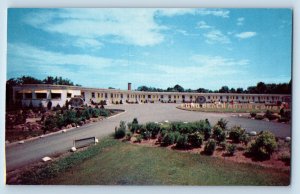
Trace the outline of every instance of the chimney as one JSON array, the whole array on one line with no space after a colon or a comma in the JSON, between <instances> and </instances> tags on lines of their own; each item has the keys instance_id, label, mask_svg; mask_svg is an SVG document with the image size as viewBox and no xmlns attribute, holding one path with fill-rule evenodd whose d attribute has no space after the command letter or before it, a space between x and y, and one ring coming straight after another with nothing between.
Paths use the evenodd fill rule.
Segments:
<instances>
[{"instance_id":1,"label":"chimney","mask_svg":"<svg viewBox=\"0 0 300 194\"><path fill-rule=\"evenodd\" d=\"M128 89L130 92L131 88L131 83L128 83Z\"/></svg>"}]
</instances>

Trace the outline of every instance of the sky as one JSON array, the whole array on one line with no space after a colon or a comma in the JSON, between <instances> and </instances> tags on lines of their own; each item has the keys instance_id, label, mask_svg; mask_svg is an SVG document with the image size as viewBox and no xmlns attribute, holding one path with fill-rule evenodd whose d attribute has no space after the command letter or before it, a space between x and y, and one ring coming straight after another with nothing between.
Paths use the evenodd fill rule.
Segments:
<instances>
[{"instance_id":1,"label":"sky","mask_svg":"<svg viewBox=\"0 0 300 194\"><path fill-rule=\"evenodd\" d=\"M19 77L25 75L42 79L48 76L61 76L83 86L90 87L105 88L112 87L126 90L128 81L132 83L133 89L143 85L164 89L178 84L187 89L205 88L215 90L224 86L245 88L255 85L260 81L267 83L278 83L289 82L291 78L291 63L292 51L291 47L292 35L292 9L154 9L150 8L118 9L45 9L9 8L8 15L7 79Z\"/></svg>"}]
</instances>

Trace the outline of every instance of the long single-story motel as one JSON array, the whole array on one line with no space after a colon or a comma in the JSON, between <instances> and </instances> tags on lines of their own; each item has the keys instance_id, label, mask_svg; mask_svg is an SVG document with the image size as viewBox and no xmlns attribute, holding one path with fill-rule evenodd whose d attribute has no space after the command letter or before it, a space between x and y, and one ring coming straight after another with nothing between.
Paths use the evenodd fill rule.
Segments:
<instances>
[{"instance_id":1,"label":"long single-story motel","mask_svg":"<svg viewBox=\"0 0 300 194\"><path fill-rule=\"evenodd\" d=\"M23 106L29 106L30 102L35 107L42 105L46 107L48 102L51 101L53 106L57 106L58 104L61 106L65 105L66 101L74 97L82 97L86 104L89 104L93 102L98 103L105 100L107 104L126 103L166 103L170 102L175 103L199 102L203 101L207 103L223 102L240 103L261 103L276 104L279 102L290 102L291 95L281 94L249 94L227 93L197 93L175 92L155 92L137 91L131 90L131 83L128 83L128 90L110 89L91 88L75 86L38 84L25 84L21 86L17 86L13 88L13 102L21 102Z\"/></svg>"}]
</instances>

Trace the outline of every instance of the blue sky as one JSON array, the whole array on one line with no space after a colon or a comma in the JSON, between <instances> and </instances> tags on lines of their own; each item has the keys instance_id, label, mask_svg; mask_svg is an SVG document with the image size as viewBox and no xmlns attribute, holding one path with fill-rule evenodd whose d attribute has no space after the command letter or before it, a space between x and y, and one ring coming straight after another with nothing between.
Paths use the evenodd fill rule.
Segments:
<instances>
[{"instance_id":1,"label":"blue sky","mask_svg":"<svg viewBox=\"0 0 300 194\"><path fill-rule=\"evenodd\" d=\"M201 87L213 90L225 85L236 88L241 86L245 89L249 86L261 81L268 83L276 83L289 82L291 74L292 9L287 9L8 9L8 44L7 75L8 79L25 75L33 76L41 79L47 76L62 76L84 86L105 88L110 87L125 89L128 82L132 82L134 88L143 85L164 88L178 84L186 88L196 89Z\"/></svg>"}]
</instances>

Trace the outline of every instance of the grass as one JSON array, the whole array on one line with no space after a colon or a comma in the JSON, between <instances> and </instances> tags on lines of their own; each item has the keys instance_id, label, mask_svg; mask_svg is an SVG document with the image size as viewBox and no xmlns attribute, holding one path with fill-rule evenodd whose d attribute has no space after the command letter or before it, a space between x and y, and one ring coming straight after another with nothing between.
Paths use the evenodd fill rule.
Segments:
<instances>
[{"instance_id":1,"label":"grass","mask_svg":"<svg viewBox=\"0 0 300 194\"><path fill-rule=\"evenodd\" d=\"M177 107L178 109L190 111L206 112L223 113L252 113L250 112L257 113L263 113L267 110L259 110L244 108L227 108L229 107L223 108L187 108ZM272 112L279 113L279 111L277 110L272 110Z\"/></svg>"},{"instance_id":2,"label":"grass","mask_svg":"<svg viewBox=\"0 0 300 194\"><path fill-rule=\"evenodd\" d=\"M121 142L110 137L100 140L98 145L92 147L84 151L75 153L67 157L50 164L40 170L32 170L24 174L22 184L54 184L67 185L72 184L99 185L289 185L290 180L290 176L289 172L271 168L265 168L260 166L248 164L239 164L208 156L197 154L185 153L166 149L161 147L157 148L136 145Z\"/></svg>"}]
</instances>

